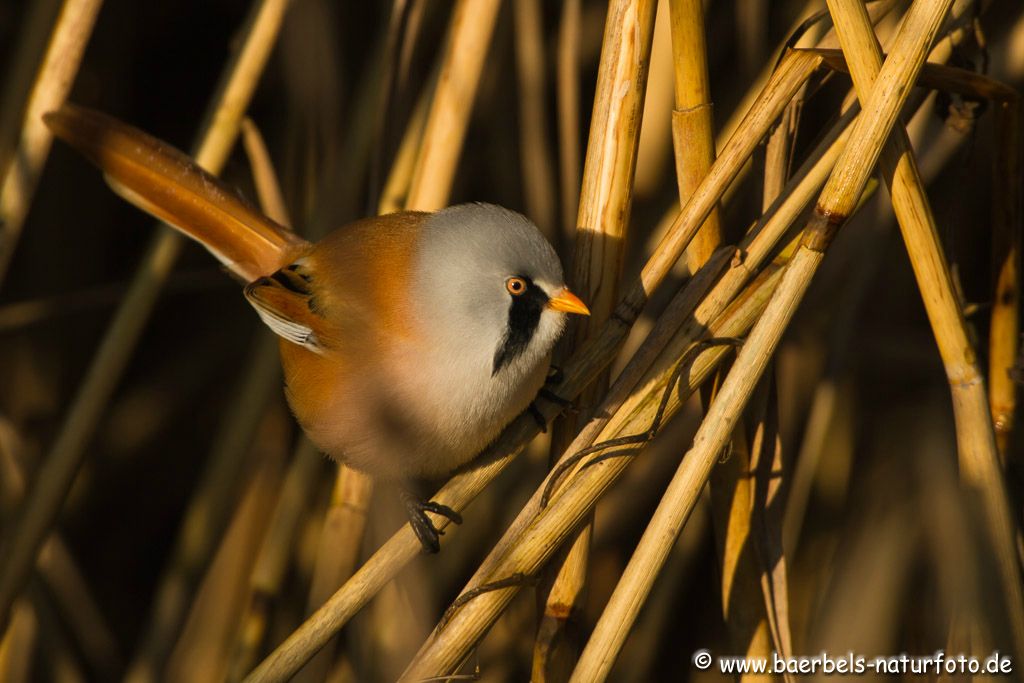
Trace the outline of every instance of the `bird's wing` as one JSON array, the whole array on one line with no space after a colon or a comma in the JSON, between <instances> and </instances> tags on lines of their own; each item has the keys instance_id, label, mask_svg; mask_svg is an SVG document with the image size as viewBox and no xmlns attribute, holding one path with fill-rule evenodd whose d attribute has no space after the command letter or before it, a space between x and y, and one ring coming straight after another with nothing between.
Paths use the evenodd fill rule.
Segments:
<instances>
[{"instance_id":1,"label":"bird's wing","mask_svg":"<svg viewBox=\"0 0 1024 683\"><path fill-rule=\"evenodd\" d=\"M321 354L325 352L332 337L311 285L311 278L300 265L294 263L266 277L262 277L247 285L244 291L246 298L255 309L264 323L276 334L288 341Z\"/></svg>"},{"instance_id":2,"label":"bird's wing","mask_svg":"<svg viewBox=\"0 0 1024 683\"><path fill-rule=\"evenodd\" d=\"M270 275L258 279L246 287L245 294L264 322L282 338L316 352L353 361L355 367L362 367L375 358L381 358L399 339L413 334L414 314L410 301L409 283L413 268L412 256L420 223L427 214L403 212L353 222L336 230L302 254L300 258Z\"/></svg>"}]
</instances>

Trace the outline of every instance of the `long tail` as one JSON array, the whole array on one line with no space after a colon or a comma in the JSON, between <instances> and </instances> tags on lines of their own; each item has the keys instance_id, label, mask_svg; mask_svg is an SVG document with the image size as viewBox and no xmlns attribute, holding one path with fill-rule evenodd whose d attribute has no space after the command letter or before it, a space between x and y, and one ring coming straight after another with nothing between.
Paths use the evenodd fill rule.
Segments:
<instances>
[{"instance_id":1,"label":"long tail","mask_svg":"<svg viewBox=\"0 0 1024 683\"><path fill-rule=\"evenodd\" d=\"M139 208L168 223L202 244L232 271L248 282L274 272L291 261L309 243L268 218L182 152L138 130L102 113L72 104L66 104L59 109L44 115L44 121L56 136L75 147L103 171L109 184L116 193Z\"/></svg>"}]
</instances>

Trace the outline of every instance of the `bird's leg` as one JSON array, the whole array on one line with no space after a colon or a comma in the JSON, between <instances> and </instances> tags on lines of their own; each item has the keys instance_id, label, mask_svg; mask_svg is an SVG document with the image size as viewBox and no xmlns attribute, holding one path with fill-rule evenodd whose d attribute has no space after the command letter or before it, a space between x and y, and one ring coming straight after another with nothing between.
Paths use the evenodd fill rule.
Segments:
<instances>
[{"instance_id":1,"label":"bird's leg","mask_svg":"<svg viewBox=\"0 0 1024 683\"><path fill-rule=\"evenodd\" d=\"M545 384L554 385L560 384L564 378L564 370L559 366L552 364L549 367Z\"/></svg>"},{"instance_id":2,"label":"bird's leg","mask_svg":"<svg viewBox=\"0 0 1024 683\"><path fill-rule=\"evenodd\" d=\"M560 367L552 365L549 369L544 386L538 391L537 398L542 398L565 408L571 405L573 401L563 398L548 387L555 386L561 383L564 378L564 373ZM546 434L547 430L547 422L544 415L537 405L536 398L528 407L529 412L536 422L541 432Z\"/></svg>"},{"instance_id":3,"label":"bird's leg","mask_svg":"<svg viewBox=\"0 0 1024 683\"><path fill-rule=\"evenodd\" d=\"M556 365L550 365L544 385L538 393L538 396L546 399L558 405L566 407L572 404L571 400L564 398L556 393L552 388L561 384L564 379L564 373L561 367Z\"/></svg>"},{"instance_id":4,"label":"bird's leg","mask_svg":"<svg viewBox=\"0 0 1024 683\"><path fill-rule=\"evenodd\" d=\"M437 529L432 521L425 513L430 512L440 515L457 524L462 524L462 517L458 512L447 506L421 498L415 494L403 489L401 493L401 498L407 514L411 527L421 544L425 553L437 553L440 549L439 536L445 533L441 530Z\"/></svg>"}]
</instances>

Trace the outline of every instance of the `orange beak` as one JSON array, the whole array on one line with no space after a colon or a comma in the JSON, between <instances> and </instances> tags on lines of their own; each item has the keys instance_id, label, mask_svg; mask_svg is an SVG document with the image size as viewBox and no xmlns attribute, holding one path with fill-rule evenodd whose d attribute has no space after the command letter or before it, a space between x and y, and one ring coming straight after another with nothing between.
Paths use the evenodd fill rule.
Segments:
<instances>
[{"instance_id":1,"label":"orange beak","mask_svg":"<svg viewBox=\"0 0 1024 683\"><path fill-rule=\"evenodd\" d=\"M568 288L564 288L548 300L547 306L555 310L572 314L591 315L588 307L575 295L568 289Z\"/></svg>"}]
</instances>

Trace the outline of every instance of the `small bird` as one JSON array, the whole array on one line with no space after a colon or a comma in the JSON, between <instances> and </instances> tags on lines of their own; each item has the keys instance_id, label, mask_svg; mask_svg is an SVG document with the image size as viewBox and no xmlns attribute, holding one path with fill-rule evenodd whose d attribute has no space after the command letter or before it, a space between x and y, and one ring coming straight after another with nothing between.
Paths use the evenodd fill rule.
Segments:
<instances>
[{"instance_id":1,"label":"small bird","mask_svg":"<svg viewBox=\"0 0 1024 683\"><path fill-rule=\"evenodd\" d=\"M339 228L314 244L272 221L178 150L107 115L69 103L43 117L54 134L79 150L104 172L112 189L125 199L201 243L246 285L243 293L265 324L278 335L287 401L304 432L326 455L401 487L410 523L426 551L439 550L438 532L424 511L431 511L459 522L457 512L410 493L415 482L441 478L472 460L515 417L528 408L547 378L552 350L570 314L589 315L588 307L565 286L558 256L534 224L518 213L490 204L462 204L431 213L406 211L364 219Z\"/></svg>"}]
</instances>

